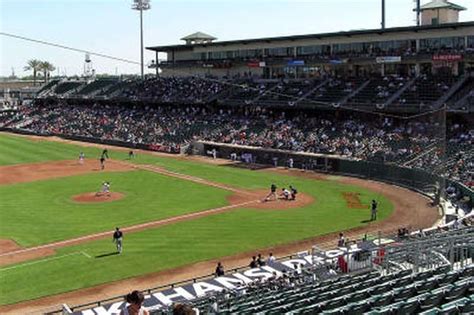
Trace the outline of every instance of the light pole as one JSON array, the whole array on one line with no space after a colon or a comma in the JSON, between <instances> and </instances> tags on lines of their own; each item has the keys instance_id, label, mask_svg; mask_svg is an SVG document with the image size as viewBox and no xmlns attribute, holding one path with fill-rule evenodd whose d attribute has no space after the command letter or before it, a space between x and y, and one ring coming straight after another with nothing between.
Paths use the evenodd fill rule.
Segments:
<instances>
[{"instance_id":1,"label":"light pole","mask_svg":"<svg viewBox=\"0 0 474 315\"><path fill-rule=\"evenodd\" d=\"M143 80L144 76L144 59L143 40L143 12L144 10L148 10L151 8L150 1L152 0L133 0L132 9L140 11L140 43L141 63L141 77Z\"/></svg>"}]
</instances>

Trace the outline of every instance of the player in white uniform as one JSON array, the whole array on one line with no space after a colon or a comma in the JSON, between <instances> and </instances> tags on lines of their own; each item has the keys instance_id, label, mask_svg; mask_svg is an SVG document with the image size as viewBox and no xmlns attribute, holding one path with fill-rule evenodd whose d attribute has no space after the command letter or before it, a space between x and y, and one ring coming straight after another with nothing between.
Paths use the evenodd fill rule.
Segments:
<instances>
[{"instance_id":1,"label":"player in white uniform","mask_svg":"<svg viewBox=\"0 0 474 315\"><path fill-rule=\"evenodd\" d=\"M104 182L102 188L102 190L103 194L110 195L110 183L108 182Z\"/></svg>"},{"instance_id":2,"label":"player in white uniform","mask_svg":"<svg viewBox=\"0 0 474 315\"><path fill-rule=\"evenodd\" d=\"M83 152L80 152L79 157L79 164L81 165L85 164L84 163L85 156Z\"/></svg>"},{"instance_id":3,"label":"player in white uniform","mask_svg":"<svg viewBox=\"0 0 474 315\"><path fill-rule=\"evenodd\" d=\"M291 193L288 189L284 188L282 188L282 192L280 194L280 199L282 199L289 200Z\"/></svg>"},{"instance_id":4,"label":"player in white uniform","mask_svg":"<svg viewBox=\"0 0 474 315\"><path fill-rule=\"evenodd\" d=\"M102 186L100 191L96 193L96 196L100 196L105 195L110 196L110 183L108 182L103 182Z\"/></svg>"}]
</instances>

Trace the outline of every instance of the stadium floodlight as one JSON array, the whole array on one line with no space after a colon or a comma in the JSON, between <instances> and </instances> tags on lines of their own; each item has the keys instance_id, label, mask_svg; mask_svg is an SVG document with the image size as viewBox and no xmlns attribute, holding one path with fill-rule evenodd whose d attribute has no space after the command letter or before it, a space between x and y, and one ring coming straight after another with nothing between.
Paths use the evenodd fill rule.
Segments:
<instances>
[{"instance_id":1,"label":"stadium floodlight","mask_svg":"<svg viewBox=\"0 0 474 315\"><path fill-rule=\"evenodd\" d=\"M144 10L148 10L151 8L150 1L152 0L133 0L132 7L133 10L136 10L140 11L140 39L141 67L141 77L143 80L144 76L144 63L143 32L143 12Z\"/></svg>"}]
</instances>

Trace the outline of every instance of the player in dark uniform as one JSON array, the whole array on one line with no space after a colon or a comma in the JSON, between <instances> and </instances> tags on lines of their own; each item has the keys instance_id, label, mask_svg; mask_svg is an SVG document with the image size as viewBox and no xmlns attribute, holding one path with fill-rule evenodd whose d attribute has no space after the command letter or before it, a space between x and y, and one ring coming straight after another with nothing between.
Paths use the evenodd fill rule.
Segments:
<instances>
[{"instance_id":1,"label":"player in dark uniform","mask_svg":"<svg viewBox=\"0 0 474 315\"><path fill-rule=\"evenodd\" d=\"M221 262L218 262L215 272L215 276L218 277L224 276L225 273L224 268Z\"/></svg>"},{"instance_id":2,"label":"player in dark uniform","mask_svg":"<svg viewBox=\"0 0 474 315\"><path fill-rule=\"evenodd\" d=\"M373 221L377 219L377 210L378 204L376 200L372 200L371 207L371 221Z\"/></svg>"},{"instance_id":3,"label":"player in dark uniform","mask_svg":"<svg viewBox=\"0 0 474 315\"><path fill-rule=\"evenodd\" d=\"M296 200L296 196L298 192L296 188L290 185L289 187L290 193L290 200Z\"/></svg>"},{"instance_id":4,"label":"player in dark uniform","mask_svg":"<svg viewBox=\"0 0 474 315\"><path fill-rule=\"evenodd\" d=\"M272 196L274 201L275 200L277 199L276 189L277 191L277 186L273 183L272 182L270 189L271 190L270 192L263 201L265 202L270 200L270 199Z\"/></svg>"},{"instance_id":5,"label":"player in dark uniform","mask_svg":"<svg viewBox=\"0 0 474 315\"><path fill-rule=\"evenodd\" d=\"M134 151L132 150L130 150L128 154L128 156L129 160L130 160L135 157Z\"/></svg>"},{"instance_id":6,"label":"player in dark uniform","mask_svg":"<svg viewBox=\"0 0 474 315\"><path fill-rule=\"evenodd\" d=\"M103 156L100 158L100 162L101 170L104 170L105 168L105 159Z\"/></svg>"},{"instance_id":7,"label":"player in dark uniform","mask_svg":"<svg viewBox=\"0 0 474 315\"><path fill-rule=\"evenodd\" d=\"M119 227L116 227L116 229L113 235L113 241L116 245L117 249L117 252L120 253L122 252L122 248L123 234L119 229Z\"/></svg>"},{"instance_id":8,"label":"player in dark uniform","mask_svg":"<svg viewBox=\"0 0 474 315\"><path fill-rule=\"evenodd\" d=\"M102 151L101 158L107 158L107 159L109 158L108 154L108 150L106 149L105 149Z\"/></svg>"}]
</instances>

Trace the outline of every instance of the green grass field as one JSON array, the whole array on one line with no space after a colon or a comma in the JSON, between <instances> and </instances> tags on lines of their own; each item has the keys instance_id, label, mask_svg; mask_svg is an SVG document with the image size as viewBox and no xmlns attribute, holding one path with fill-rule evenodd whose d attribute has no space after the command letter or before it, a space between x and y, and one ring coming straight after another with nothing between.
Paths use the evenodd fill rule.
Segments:
<instances>
[{"instance_id":1,"label":"green grass field","mask_svg":"<svg viewBox=\"0 0 474 315\"><path fill-rule=\"evenodd\" d=\"M247 170L140 154L132 163L158 165L174 171L199 177L240 188L253 189L268 187L269 183L274 182L279 186L294 185L301 191L314 197L316 202L301 208L284 211L275 211L252 209L240 209L124 235L124 254L94 258L115 251L110 238L99 240L59 249L54 256L0 268L0 301L2 305L78 289L220 257L299 240L364 225L369 215L369 210L348 209L344 200L341 196L341 192L358 192L363 203L368 205L372 198L380 201L379 219L383 220L391 214L393 206L387 199L373 192L354 186L344 185L334 181L323 181L280 175L272 172ZM110 203L81 205L72 203L69 199L71 195L94 190L101 175L93 174L4 186L0 186L0 238L13 239L25 247L113 229L116 225L125 226L226 205L227 191L144 171L134 171L121 173L109 173L115 190L125 192L127 196L122 200ZM75 159L82 149L88 157L99 157L100 150L44 141L34 142L20 137L0 134L0 165L57 160ZM110 151L112 159L125 160L125 152ZM168 195L158 194L163 190L173 192ZM25 279L29 279L28 285L23 285Z\"/></svg>"}]
</instances>

